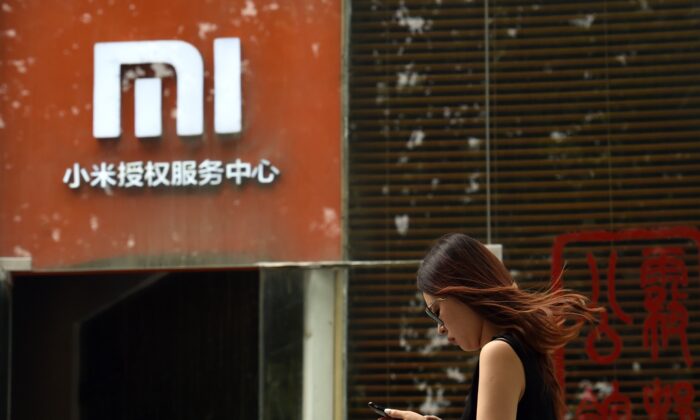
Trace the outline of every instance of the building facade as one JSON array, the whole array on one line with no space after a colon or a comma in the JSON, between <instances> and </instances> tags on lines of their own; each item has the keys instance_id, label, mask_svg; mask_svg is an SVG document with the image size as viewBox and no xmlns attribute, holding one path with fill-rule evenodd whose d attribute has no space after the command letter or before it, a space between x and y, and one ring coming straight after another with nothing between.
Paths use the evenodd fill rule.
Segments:
<instances>
[{"instance_id":1,"label":"building facade","mask_svg":"<svg viewBox=\"0 0 700 420\"><path fill-rule=\"evenodd\" d=\"M451 349L424 313L414 274L425 251L441 234L458 231L476 237L497 252L522 288L543 289L563 271L562 286L581 292L606 309L599 322L555 356L571 418L694 418L698 407L696 366L700 330L695 311L700 293L698 205L700 110L700 5L691 1L641 1L559 2L374 0L151 2L144 4L103 0L61 3L4 2L0 24L0 261L3 283L2 398L6 418L171 418L369 419L368 400L451 418L459 417L477 356Z\"/></svg>"}]
</instances>

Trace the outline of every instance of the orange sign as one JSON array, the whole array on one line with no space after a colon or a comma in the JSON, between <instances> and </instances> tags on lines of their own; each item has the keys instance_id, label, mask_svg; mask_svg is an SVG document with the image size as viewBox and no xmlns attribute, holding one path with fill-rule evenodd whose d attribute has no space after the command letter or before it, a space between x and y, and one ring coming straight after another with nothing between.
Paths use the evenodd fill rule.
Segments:
<instances>
[{"instance_id":1,"label":"orange sign","mask_svg":"<svg viewBox=\"0 0 700 420\"><path fill-rule=\"evenodd\" d=\"M34 270L52 270L88 268L109 269L248 265L262 261L308 261L341 259L340 167L341 133L341 6L339 0L185 1L120 2L112 0L76 0L68 2L6 2L1 6L0 37L0 256L31 256Z\"/></svg>"}]
</instances>

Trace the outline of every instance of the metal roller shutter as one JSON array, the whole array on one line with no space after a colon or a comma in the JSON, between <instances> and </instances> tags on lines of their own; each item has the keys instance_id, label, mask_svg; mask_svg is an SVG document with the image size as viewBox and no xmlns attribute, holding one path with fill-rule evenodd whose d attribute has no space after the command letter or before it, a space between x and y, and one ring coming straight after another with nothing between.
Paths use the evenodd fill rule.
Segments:
<instances>
[{"instance_id":1,"label":"metal roller shutter","mask_svg":"<svg viewBox=\"0 0 700 420\"><path fill-rule=\"evenodd\" d=\"M351 1L349 91L349 197L348 244L352 260L420 260L430 243L445 232L460 231L504 246L504 261L523 288L541 288L549 282L553 259L553 243L563 235L581 231L623 232L633 228L648 233L660 227L696 229L700 221L700 9L698 1L553 1L536 4L514 1ZM629 398L634 417L646 417L656 409L672 418L682 416L687 382L696 390L697 368L683 356L681 335L673 333L654 359L651 343L643 344L643 333L651 317L649 292L640 281L653 261L674 261L684 267L687 284L676 301L688 311L687 339L689 355L700 354L700 320L696 311L700 291L697 243L689 235L660 237L612 238L597 241L574 238L563 247L560 257L568 263L564 285L594 297L591 257L600 273L599 303L609 309L610 325L619 335L622 349L612 364L600 365L586 351L587 328L567 349L565 356L567 401L573 414L586 408L586 399L599 399L598 414L611 408L610 394ZM348 419L370 418L365 402L372 400L392 406L436 412L448 419L460 416L475 358L445 344L435 333L434 325L422 314L423 304L414 287L415 264L353 270L350 277ZM615 312L607 276L612 251L618 254L614 283L619 312ZM595 343L600 354L610 354L615 348L607 336ZM675 277L665 271L669 294ZM692 411L698 410L697 398L690 396Z\"/></svg>"}]
</instances>

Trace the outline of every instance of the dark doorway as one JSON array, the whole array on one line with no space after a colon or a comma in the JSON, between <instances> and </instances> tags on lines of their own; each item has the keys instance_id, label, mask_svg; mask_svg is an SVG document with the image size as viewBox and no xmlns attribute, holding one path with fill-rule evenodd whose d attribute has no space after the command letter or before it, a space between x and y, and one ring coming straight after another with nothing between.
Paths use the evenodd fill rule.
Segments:
<instances>
[{"instance_id":1,"label":"dark doorway","mask_svg":"<svg viewBox=\"0 0 700 420\"><path fill-rule=\"evenodd\" d=\"M259 285L257 271L216 272L183 272L154 275L128 275L120 279L94 275L90 278L57 277L45 278L23 278L16 281L14 293L13 348L13 419L59 418L89 420L130 419L205 419L258 418L258 307ZM52 356L54 343L64 343L61 357ZM104 290L111 283L111 292L96 293L98 282ZM43 376L35 362L48 368Z\"/></svg>"}]
</instances>

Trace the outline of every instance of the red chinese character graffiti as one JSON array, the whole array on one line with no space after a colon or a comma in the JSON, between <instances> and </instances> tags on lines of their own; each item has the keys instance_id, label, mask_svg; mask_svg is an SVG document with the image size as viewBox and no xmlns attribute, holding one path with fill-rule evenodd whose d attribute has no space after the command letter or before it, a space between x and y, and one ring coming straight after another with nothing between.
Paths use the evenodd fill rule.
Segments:
<instances>
[{"instance_id":1,"label":"red chinese character graffiti","mask_svg":"<svg viewBox=\"0 0 700 420\"><path fill-rule=\"evenodd\" d=\"M686 420L695 420L695 411L693 406L694 396L694 389L691 383L685 381L681 381L674 384L673 391L674 411L677 415L679 419Z\"/></svg>"},{"instance_id":2,"label":"red chinese character graffiti","mask_svg":"<svg viewBox=\"0 0 700 420\"><path fill-rule=\"evenodd\" d=\"M649 416L649 420L662 420L667 418L671 403L671 391L668 385L662 385L658 377L653 381L653 386L645 386L643 389L643 404L645 409Z\"/></svg>"},{"instance_id":3,"label":"red chinese character graffiti","mask_svg":"<svg viewBox=\"0 0 700 420\"><path fill-rule=\"evenodd\" d=\"M600 321L596 327L592 328L587 337L586 344L586 352L591 359L600 364L611 364L618 358L622 350L622 342L620 337L616 330L610 326L608 314L606 307L606 312L602 312ZM615 284L615 279L617 260L617 251L613 250L609 256L607 277L608 291L608 302L615 315L626 324L632 324L632 318L622 310L617 302ZM597 307L600 293L600 275L598 269L597 263L593 254L589 252L587 255L587 261L591 275L592 285L592 295L591 304ZM594 344L603 337L613 342L613 350L607 355L601 355Z\"/></svg>"},{"instance_id":4,"label":"red chinese character graffiti","mask_svg":"<svg viewBox=\"0 0 700 420\"><path fill-rule=\"evenodd\" d=\"M591 388L590 387L585 390L577 409L574 417L578 420L598 420L602 419L602 410L603 412L602 404L598 402L596 397Z\"/></svg>"},{"instance_id":5,"label":"red chinese character graffiti","mask_svg":"<svg viewBox=\"0 0 700 420\"><path fill-rule=\"evenodd\" d=\"M598 402L598 399L590 386L585 389L579 405L577 408L575 418L578 420L601 420L605 419L622 420L632 419L631 401L629 397L619 392L619 383L613 380L612 387L612 392L602 402Z\"/></svg>"},{"instance_id":6,"label":"red chinese character graffiti","mask_svg":"<svg viewBox=\"0 0 700 420\"><path fill-rule=\"evenodd\" d=\"M651 347L652 358L657 361L659 353L659 347L667 349L670 336L675 335L679 337L686 366L692 366L693 362L689 350L686 330L688 325L688 312L682 302L689 296L679 290L679 286L688 287L688 275L687 268L683 259L683 249L671 247L666 248L656 247L645 249L643 253L644 258L641 270L641 286L644 290L644 306L648 313L643 329L643 344L645 349ZM670 284L671 291L669 302L667 288Z\"/></svg>"},{"instance_id":7,"label":"red chinese character graffiti","mask_svg":"<svg viewBox=\"0 0 700 420\"><path fill-rule=\"evenodd\" d=\"M592 288L592 305L604 305L606 309L601 315L599 324L590 330L586 342L586 352L591 361L600 365L616 363L624 353L633 362L634 370L639 372L638 354L628 355L622 351L628 338L634 342L642 341L643 347L655 362L653 370L662 369L660 355L668 357L667 362L677 366L677 359L664 354L679 345L686 367L692 367L693 360L689 345L690 309L689 284L695 285L695 278L689 278L690 261L700 261L700 230L691 226L654 229L631 229L620 231L599 231L577 232L556 236L552 251L552 286L556 289L564 287L565 279L563 275L567 252L575 259L582 246L599 247L603 242L614 246L608 256L601 258L600 254L586 253ZM676 382L663 383L657 378L647 385L639 384L637 375L627 375L623 380L622 393L616 382L612 393L604 381L598 383L607 386L603 390L589 389L582 394L575 413L576 419L632 418L630 398L639 398L636 409L647 412L645 417L656 419L677 418L695 420L695 389L686 379ZM639 267L639 289L644 299L634 300L634 293L623 303L635 307L642 306L643 310L634 322L618 303L620 283L616 281L616 270L624 264L618 263L618 254L622 249L634 259L642 257ZM557 377L563 388L566 380L564 349L555 354ZM631 260L625 262L624 266L630 269ZM623 327L623 323L634 327ZM592 372L592 377L600 376Z\"/></svg>"},{"instance_id":8,"label":"red chinese character graffiti","mask_svg":"<svg viewBox=\"0 0 700 420\"><path fill-rule=\"evenodd\" d=\"M695 420L695 411L693 406L694 396L694 389L691 383L685 381L681 381L674 384L673 391L674 411L677 415L679 419L686 420Z\"/></svg>"},{"instance_id":9,"label":"red chinese character graffiti","mask_svg":"<svg viewBox=\"0 0 700 420\"><path fill-rule=\"evenodd\" d=\"M694 388L689 382L681 381L674 383L673 386L667 384L663 386L659 378L655 378L652 386L645 386L643 389L643 399L644 407L651 420L663 420L667 419L672 406L679 419L695 420L695 412L693 406L694 394Z\"/></svg>"}]
</instances>

